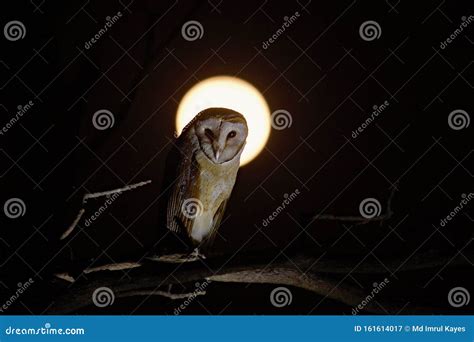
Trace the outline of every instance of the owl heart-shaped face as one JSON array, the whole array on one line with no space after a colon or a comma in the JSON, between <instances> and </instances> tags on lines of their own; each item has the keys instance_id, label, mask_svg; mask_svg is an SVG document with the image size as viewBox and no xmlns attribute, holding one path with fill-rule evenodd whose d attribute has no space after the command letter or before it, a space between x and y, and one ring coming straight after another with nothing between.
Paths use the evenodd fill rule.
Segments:
<instances>
[{"instance_id":1,"label":"owl heart-shaped face","mask_svg":"<svg viewBox=\"0 0 474 342\"><path fill-rule=\"evenodd\" d=\"M228 109L220 108L211 108L202 112L197 116L194 129L201 149L208 158L215 164L221 164L232 160L235 158L239 158L245 144L248 133L248 128L245 118L239 113Z\"/></svg>"}]
</instances>

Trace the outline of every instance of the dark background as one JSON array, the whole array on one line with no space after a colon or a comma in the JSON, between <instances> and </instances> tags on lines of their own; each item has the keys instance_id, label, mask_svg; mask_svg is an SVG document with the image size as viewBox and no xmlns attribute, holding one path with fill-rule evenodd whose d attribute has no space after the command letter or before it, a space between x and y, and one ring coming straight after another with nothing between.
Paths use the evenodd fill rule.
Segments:
<instances>
[{"instance_id":1,"label":"dark background","mask_svg":"<svg viewBox=\"0 0 474 342\"><path fill-rule=\"evenodd\" d=\"M439 222L459 204L462 195L473 192L473 125L461 130L450 129L447 119L451 111L462 108L472 116L473 81L473 23L442 51L440 45L474 10L470 1L310 1L286 2L178 1L38 1L1 3L1 24L18 19L26 26L26 38L12 43L0 35L1 125L8 123L18 105L33 101L35 105L0 140L1 204L15 196L26 202L26 214L15 220L2 216L0 231L1 293L8 299L18 283L34 277L36 285L12 307L10 313L43 313L59 291L50 274L58 270L142 258L159 240L158 214L164 163L174 132L174 119L180 99L198 81L217 75L234 75L254 84L264 95L272 111L283 108L292 114L292 126L284 130L273 130L265 150L251 163L242 167L213 251L238 258L247 253L275 253L290 259L293 251L303 248L315 255L334 255L383 263L394 256L409 263L420 253L431 251L453 257L466 256L466 268L439 267L421 272L397 273L396 269L387 269L387 276L394 280L385 294L407 303L420 302L431 309L421 313L470 313L470 306L454 309L447 302L447 292L456 285L472 290L472 202L443 228ZM198 298L184 313L217 314L245 313L350 314L351 307L292 287L293 304L281 309L272 307L267 297L275 286L211 284L207 296ZM61 242L58 238L76 217L84 193L108 190L151 179L152 184L121 195L94 224L86 228L82 221L71 238ZM358 224L312 218L317 214L344 216L359 215L359 203L370 196L381 201L383 214L387 212L387 201L394 186L393 214L387 221ZM148 298L118 299L109 309L87 308L82 313L171 313L177 302L154 297ZM92 115L101 108L113 112L116 125L101 132L92 125ZM205 30L202 39L187 42L181 35L181 25L190 20L198 20ZM379 39L367 42L359 37L359 26L368 19L377 21L383 30ZM302 194L266 228L261 223L296 188ZM113 14L122 11L123 17L87 51L84 46ZM350 134L368 118L373 106L388 101L390 105L354 140ZM297 10L301 16L266 51L261 45ZM344 280L370 292L372 279L350 274Z\"/></svg>"}]
</instances>

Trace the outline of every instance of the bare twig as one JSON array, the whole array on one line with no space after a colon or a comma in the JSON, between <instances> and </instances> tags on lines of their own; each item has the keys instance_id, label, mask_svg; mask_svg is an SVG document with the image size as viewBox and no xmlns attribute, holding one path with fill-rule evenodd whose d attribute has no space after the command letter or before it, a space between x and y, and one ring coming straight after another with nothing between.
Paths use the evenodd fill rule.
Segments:
<instances>
[{"instance_id":1,"label":"bare twig","mask_svg":"<svg viewBox=\"0 0 474 342\"><path fill-rule=\"evenodd\" d=\"M122 263L108 264L100 266L89 268L83 269L83 273L87 274L95 272L106 271L114 271L131 269L136 268L141 266L143 264L136 262L124 262Z\"/></svg>"},{"instance_id":2,"label":"bare twig","mask_svg":"<svg viewBox=\"0 0 474 342\"><path fill-rule=\"evenodd\" d=\"M75 279L67 273L57 273L52 276L58 277L57 278L65 281L70 283L74 283L75 281Z\"/></svg>"},{"instance_id":3,"label":"bare twig","mask_svg":"<svg viewBox=\"0 0 474 342\"><path fill-rule=\"evenodd\" d=\"M110 195L116 193L120 193L134 189L148 184L151 183L151 180L146 180L148 181L143 181L138 183L127 185L121 188L114 189L106 191L93 193L89 193L84 195L83 199L83 203L87 202L88 199L96 198Z\"/></svg>"},{"instance_id":4,"label":"bare twig","mask_svg":"<svg viewBox=\"0 0 474 342\"><path fill-rule=\"evenodd\" d=\"M190 293L182 293L182 294L167 292L169 291L153 290L141 290L137 291L129 291L122 294L121 297L142 296L151 296L156 295L172 299L172 300L181 299L186 299L191 297L200 296L206 295L206 291L197 291Z\"/></svg>"},{"instance_id":5,"label":"bare twig","mask_svg":"<svg viewBox=\"0 0 474 342\"><path fill-rule=\"evenodd\" d=\"M186 254L180 253L163 255L147 257L148 260L159 262L168 263L173 263L178 264L190 262L194 262L202 259L206 259L206 256L201 254L200 253L198 249L195 249L192 253L188 253Z\"/></svg>"},{"instance_id":6,"label":"bare twig","mask_svg":"<svg viewBox=\"0 0 474 342\"><path fill-rule=\"evenodd\" d=\"M148 184L152 182L151 180L146 180L148 181L143 181L138 183L127 185L121 188L114 189L106 191L93 193L88 193L83 196L82 204L86 204L88 199L99 198L99 197L108 196L112 194L119 194L123 192L135 189L143 186ZM63 234L61 235L60 240L66 239L74 230L77 225L80 221L82 217L85 212L85 208L81 208L78 213L75 219Z\"/></svg>"},{"instance_id":7,"label":"bare twig","mask_svg":"<svg viewBox=\"0 0 474 342\"><path fill-rule=\"evenodd\" d=\"M68 237L73 231L76 226L79 222L85 212L85 209L81 208L78 213L76 217L72 223L65 232L61 235L60 240L62 240Z\"/></svg>"},{"instance_id":8,"label":"bare twig","mask_svg":"<svg viewBox=\"0 0 474 342\"><path fill-rule=\"evenodd\" d=\"M328 214L323 214L325 215L318 215L314 216L314 219L320 220L337 221L341 221L360 222L364 223L368 222L381 221L386 220L388 216L386 215L382 215L372 218L365 218L361 216L340 216Z\"/></svg>"},{"instance_id":9,"label":"bare twig","mask_svg":"<svg viewBox=\"0 0 474 342\"><path fill-rule=\"evenodd\" d=\"M316 220L343 221L356 222L360 222L360 224L364 224L370 222L375 222L379 221L381 222L387 220L391 218L393 214L392 205L392 201L396 190L398 189L394 185L391 189L389 196L387 200L386 210L385 214L377 216L372 218L368 218L361 216L353 216L349 215L347 216L343 216L328 214L323 214L316 215L312 218Z\"/></svg>"}]
</instances>

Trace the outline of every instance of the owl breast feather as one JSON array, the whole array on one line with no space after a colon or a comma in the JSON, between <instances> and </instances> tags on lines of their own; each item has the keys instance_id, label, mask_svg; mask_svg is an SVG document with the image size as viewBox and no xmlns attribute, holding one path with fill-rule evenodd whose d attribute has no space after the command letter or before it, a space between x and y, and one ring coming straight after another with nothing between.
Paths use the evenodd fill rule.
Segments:
<instances>
[{"instance_id":1,"label":"owl breast feather","mask_svg":"<svg viewBox=\"0 0 474 342\"><path fill-rule=\"evenodd\" d=\"M215 215L221 204L229 198L233 189L239 165L238 159L221 164L212 163L202 152L196 154L196 160L199 170L196 182L198 198L201 202L203 206L203 212L195 218L193 224L190 235L195 240L199 242L203 240L214 228L214 223Z\"/></svg>"}]
</instances>

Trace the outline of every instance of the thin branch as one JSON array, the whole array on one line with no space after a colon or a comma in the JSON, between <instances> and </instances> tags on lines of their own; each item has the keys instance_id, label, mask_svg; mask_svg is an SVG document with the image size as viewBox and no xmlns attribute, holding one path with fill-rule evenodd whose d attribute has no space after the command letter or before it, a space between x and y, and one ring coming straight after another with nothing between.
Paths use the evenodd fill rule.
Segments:
<instances>
[{"instance_id":1,"label":"thin branch","mask_svg":"<svg viewBox=\"0 0 474 342\"><path fill-rule=\"evenodd\" d=\"M81 208L78 213L76 217L72 223L65 232L61 235L60 240L62 240L66 238L72 233L74 229L77 225L85 212L85 209Z\"/></svg>"},{"instance_id":2,"label":"thin branch","mask_svg":"<svg viewBox=\"0 0 474 342\"><path fill-rule=\"evenodd\" d=\"M131 291L125 292L121 294L121 297L142 296L151 296L156 295L172 299L172 300L181 299L187 299L191 297L200 296L206 295L206 291L197 291L190 293L182 293L182 294L167 292L169 291L153 290L139 290L137 291Z\"/></svg>"},{"instance_id":3,"label":"thin branch","mask_svg":"<svg viewBox=\"0 0 474 342\"><path fill-rule=\"evenodd\" d=\"M330 220L339 221L361 222L364 223L378 221L383 221L385 220L390 216L386 215L382 215L372 218L365 218L361 216L340 216L328 214L323 214L325 215L318 215L314 216L314 219L319 220L325 220L332 221Z\"/></svg>"},{"instance_id":4,"label":"thin branch","mask_svg":"<svg viewBox=\"0 0 474 342\"><path fill-rule=\"evenodd\" d=\"M148 181L143 181L138 183L127 185L121 188L114 189L106 191L93 193L88 193L83 196L82 204L86 204L88 199L93 199L105 196L108 196L112 194L120 194L123 192L135 189L143 186L148 184L152 182L151 180L146 180ZM77 225L80 221L82 217L85 212L85 208L81 208L78 213L75 219L63 234L61 235L60 240L66 239L74 230Z\"/></svg>"},{"instance_id":5,"label":"thin branch","mask_svg":"<svg viewBox=\"0 0 474 342\"><path fill-rule=\"evenodd\" d=\"M143 181L138 183L127 185L121 188L114 189L106 191L93 193L89 193L84 195L83 199L83 203L86 203L88 199L96 198L106 196L108 196L115 193L120 193L134 189L148 184L152 182L151 180L146 180L148 181Z\"/></svg>"},{"instance_id":6,"label":"thin branch","mask_svg":"<svg viewBox=\"0 0 474 342\"><path fill-rule=\"evenodd\" d=\"M180 253L155 256L153 256L147 257L147 259L152 261L166 263L171 263L178 264L190 262L194 262L199 260L206 259L206 256L201 254L200 253L197 248L191 253L186 254Z\"/></svg>"},{"instance_id":7,"label":"thin branch","mask_svg":"<svg viewBox=\"0 0 474 342\"><path fill-rule=\"evenodd\" d=\"M57 278L65 281L70 283L74 283L75 281L75 279L67 273L57 273L52 275Z\"/></svg>"},{"instance_id":8,"label":"thin branch","mask_svg":"<svg viewBox=\"0 0 474 342\"><path fill-rule=\"evenodd\" d=\"M343 216L328 214L321 214L313 216L313 220L327 220L340 221L359 222L363 224L370 222L375 222L379 221L381 222L389 219L393 216L392 203L393 198L396 190L397 190L396 186L392 186L390 193L387 200L386 210L385 214L377 216L372 218L368 218L361 216L353 216L349 215L347 216Z\"/></svg>"},{"instance_id":9,"label":"thin branch","mask_svg":"<svg viewBox=\"0 0 474 342\"><path fill-rule=\"evenodd\" d=\"M136 268L142 266L142 264L137 262L124 262L122 263L107 264L105 265L89 268L83 269L83 273L87 274L96 272L105 271L111 271L124 270Z\"/></svg>"}]
</instances>

